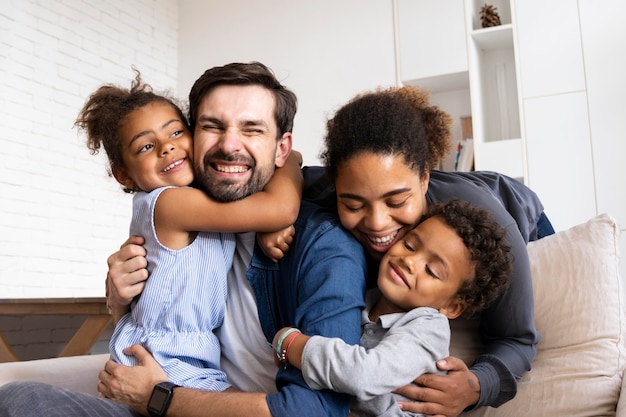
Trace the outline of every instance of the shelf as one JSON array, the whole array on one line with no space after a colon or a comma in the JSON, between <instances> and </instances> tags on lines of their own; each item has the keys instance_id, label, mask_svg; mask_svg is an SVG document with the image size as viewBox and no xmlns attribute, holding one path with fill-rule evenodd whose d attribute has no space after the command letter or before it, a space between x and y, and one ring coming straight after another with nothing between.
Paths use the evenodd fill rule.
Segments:
<instances>
[{"instance_id":1,"label":"shelf","mask_svg":"<svg viewBox=\"0 0 626 417\"><path fill-rule=\"evenodd\" d=\"M434 93L461 90L469 90L469 75L468 71L463 71L454 73L436 76L412 79L403 81L403 84L407 85L416 86Z\"/></svg>"},{"instance_id":2,"label":"shelf","mask_svg":"<svg viewBox=\"0 0 626 417\"><path fill-rule=\"evenodd\" d=\"M519 138L487 142L475 142L475 166L476 170L484 170L500 172L514 178L522 179L525 175L524 170L524 165L522 157L522 140Z\"/></svg>"},{"instance_id":3,"label":"shelf","mask_svg":"<svg viewBox=\"0 0 626 417\"><path fill-rule=\"evenodd\" d=\"M486 51L504 49L513 47L513 31L512 24L505 24L503 25L474 30L471 32L471 36L478 48L482 50L488 50Z\"/></svg>"}]
</instances>

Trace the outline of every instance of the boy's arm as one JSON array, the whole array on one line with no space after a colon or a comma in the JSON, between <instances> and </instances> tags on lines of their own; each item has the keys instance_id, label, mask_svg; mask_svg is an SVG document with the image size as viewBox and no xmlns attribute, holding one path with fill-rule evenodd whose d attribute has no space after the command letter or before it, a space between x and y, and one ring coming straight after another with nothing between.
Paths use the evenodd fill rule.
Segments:
<instances>
[{"instance_id":1,"label":"boy's arm","mask_svg":"<svg viewBox=\"0 0 626 417\"><path fill-rule=\"evenodd\" d=\"M276 353L297 368L301 369L306 382L312 389L329 389L353 395L362 401L369 400L377 396L389 393L400 387L409 383L419 374L436 371L436 361L448 357L448 347L450 336L448 320L431 309L414 309L398 320L379 343L370 349L357 345L349 345L340 339L315 336L311 337L295 332L289 333L288 328L281 329L273 340Z\"/></svg>"},{"instance_id":2,"label":"boy's arm","mask_svg":"<svg viewBox=\"0 0 626 417\"><path fill-rule=\"evenodd\" d=\"M270 299L267 303L259 302L259 315L265 317L270 314L271 319L261 320L265 336L270 343L277 330L284 325L295 325L306 333L342 338L350 343L358 343L360 332L360 320L365 284L366 265L362 247L339 223L335 215L323 211L314 205L303 203L299 220L295 225L297 232L288 256L281 261L279 269L280 279L276 280L271 265L264 263L263 269L268 272L259 274L251 280L251 285L261 291L255 291L258 299ZM336 416L345 417L349 410L350 397L327 390L312 390L305 382L300 371L292 366L278 368L275 382L279 393L267 395L267 402L274 417L307 417ZM328 222L320 222L321 218L332 219ZM272 350L268 349L267 355L272 355Z\"/></svg>"},{"instance_id":3,"label":"boy's arm","mask_svg":"<svg viewBox=\"0 0 626 417\"><path fill-rule=\"evenodd\" d=\"M157 201L155 212L155 222L158 227L157 232L180 231L255 232L271 232L285 228L293 224L297 217L300 205L303 181L302 172L300 167L301 155L293 150L282 168L277 168L272 178L263 190L237 201L221 203L210 198L203 191L192 188L171 188L163 191Z\"/></svg>"}]
</instances>

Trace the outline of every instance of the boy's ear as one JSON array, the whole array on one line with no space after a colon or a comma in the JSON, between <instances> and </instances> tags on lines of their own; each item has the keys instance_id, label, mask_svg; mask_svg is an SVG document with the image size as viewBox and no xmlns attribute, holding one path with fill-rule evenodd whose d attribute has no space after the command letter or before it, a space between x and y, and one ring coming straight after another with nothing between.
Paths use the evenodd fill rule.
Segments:
<instances>
[{"instance_id":1,"label":"boy's ear","mask_svg":"<svg viewBox=\"0 0 626 417\"><path fill-rule=\"evenodd\" d=\"M127 189L131 190L135 189L135 183L128 175L125 170L117 169L112 169L112 173L115 179L123 186Z\"/></svg>"},{"instance_id":2,"label":"boy's ear","mask_svg":"<svg viewBox=\"0 0 626 417\"><path fill-rule=\"evenodd\" d=\"M467 308L467 304L463 301L457 299L450 302L447 306L440 309L440 313L444 314L447 318L451 320L459 317Z\"/></svg>"},{"instance_id":3,"label":"boy's ear","mask_svg":"<svg viewBox=\"0 0 626 417\"><path fill-rule=\"evenodd\" d=\"M291 132L287 132L278 140L275 159L275 167L283 167L287 159L291 152L292 148L292 136Z\"/></svg>"}]
</instances>

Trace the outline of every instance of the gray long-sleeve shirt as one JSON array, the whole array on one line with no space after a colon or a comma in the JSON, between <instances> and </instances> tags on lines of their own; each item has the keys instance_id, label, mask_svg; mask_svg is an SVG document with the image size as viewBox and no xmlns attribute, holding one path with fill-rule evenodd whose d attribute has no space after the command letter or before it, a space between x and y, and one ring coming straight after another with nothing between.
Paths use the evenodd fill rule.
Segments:
<instances>
[{"instance_id":1,"label":"gray long-sleeve shirt","mask_svg":"<svg viewBox=\"0 0 626 417\"><path fill-rule=\"evenodd\" d=\"M362 314L362 333L359 345L349 345L337 338L311 337L304 348L302 359L302 373L307 384L314 389L330 389L335 391L354 395L356 399L351 406L352 413L358 416L415 416L415 413L404 413L398 406L396 401L404 398L391 392L402 386L412 383L416 376L425 373L438 373L435 362L448 356L450 329L447 317L432 308L426 307L416 308L408 312L383 315L374 323L369 320L369 312L380 296L377 289L368 291L365 309Z\"/></svg>"}]
</instances>

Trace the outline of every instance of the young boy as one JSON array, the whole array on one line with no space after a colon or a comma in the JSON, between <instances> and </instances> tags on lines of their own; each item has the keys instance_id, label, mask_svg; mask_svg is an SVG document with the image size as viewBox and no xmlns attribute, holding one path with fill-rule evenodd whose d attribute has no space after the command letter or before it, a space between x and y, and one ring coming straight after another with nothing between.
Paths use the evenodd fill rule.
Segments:
<instances>
[{"instance_id":1,"label":"young boy","mask_svg":"<svg viewBox=\"0 0 626 417\"><path fill-rule=\"evenodd\" d=\"M304 379L311 388L332 390L357 396L351 408L354 415L404 415L397 401L403 398L391 392L413 381L416 375L438 372L435 363L449 355L450 330L448 320L456 318L462 314L471 315L485 308L505 290L511 269L510 247L506 241L505 232L485 211L460 200L452 200L444 204L433 206L414 229L387 251L380 264L377 289L368 292L362 318L362 334L359 346L349 345L338 339L302 335L296 328L283 328L275 335L274 342L277 363L290 364L302 370Z\"/></svg>"}]
</instances>

